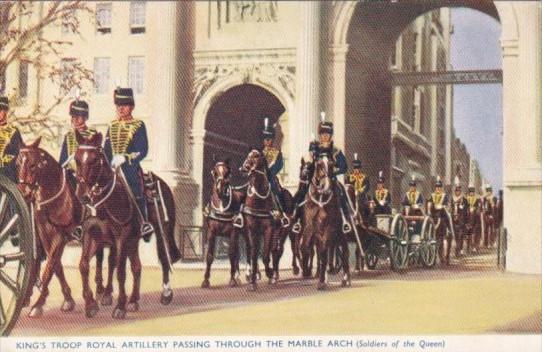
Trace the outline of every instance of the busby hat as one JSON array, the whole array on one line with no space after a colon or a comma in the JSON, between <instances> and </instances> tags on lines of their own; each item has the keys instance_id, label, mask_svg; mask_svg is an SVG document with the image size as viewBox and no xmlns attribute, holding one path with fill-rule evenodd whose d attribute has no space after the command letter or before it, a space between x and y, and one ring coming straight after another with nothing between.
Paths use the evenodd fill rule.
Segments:
<instances>
[{"instance_id":1,"label":"busby hat","mask_svg":"<svg viewBox=\"0 0 542 352\"><path fill-rule=\"evenodd\" d=\"M354 159L352 163L353 168L356 169L361 169L361 165L362 165L360 160L358 158L358 154L356 153L354 153Z\"/></svg>"},{"instance_id":2,"label":"busby hat","mask_svg":"<svg viewBox=\"0 0 542 352\"><path fill-rule=\"evenodd\" d=\"M471 184L469 184L468 191L471 192L475 192L475 186Z\"/></svg>"},{"instance_id":3,"label":"busby hat","mask_svg":"<svg viewBox=\"0 0 542 352\"><path fill-rule=\"evenodd\" d=\"M309 145L309 152L313 153L317 153L319 148L318 147L318 142L313 140L312 140Z\"/></svg>"},{"instance_id":4,"label":"busby hat","mask_svg":"<svg viewBox=\"0 0 542 352\"><path fill-rule=\"evenodd\" d=\"M328 133L328 134L332 135L333 133L333 123L330 121L326 121L325 118L325 112L321 112L321 120L318 127L318 134Z\"/></svg>"},{"instance_id":5,"label":"busby hat","mask_svg":"<svg viewBox=\"0 0 542 352\"><path fill-rule=\"evenodd\" d=\"M9 101L8 97L4 96L0 96L0 110L6 111L9 110Z\"/></svg>"},{"instance_id":6,"label":"busby hat","mask_svg":"<svg viewBox=\"0 0 542 352\"><path fill-rule=\"evenodd\" d=\"M89 107L87 103L83 100L75 99L70 105L69 109L69 113L72 117L75 116L79 116L88 119L89 111Z\"/></svg>"},{"instance_id":7,"label":"busby hat","mask_svg":"<svg viewBox=\"0 0 542 352\"><path fill-rule=\"evenodd\" d=\"M454 180L454 184L455 190L461 190L462 187L461 186L460 181L458 177L459 176L455 176Z\"/></svg>"},{"instance_id":8,"label":"busby hat","mask_svg":"<svg viewBox=\"0 0 542 352\"><path fill-rule=\"evenodd\" d=\"M492 186L490 184L486 184L485 189L487 191L492 191Z\"/></svg>"},{"instance_id":9,"label":"busby hat","mask_svg":"<svg viewBox=\"0 0 542 352\"><path fill-rule=\"evenodd\" d=\"M443 184L441 179L439 175L437 175L435 185L435 187L443 187Z\"/></svg>"},{"instance_id":10,"label":"busby hat","mask_svg":"<svg viewBox=\"0 0 542 352\"><path fill-rule=\"evenodd\" d=\"M267 118L264 118L264 128L262 132L263 138L266 139L271 139L275 137L275 130L274 126L270 125L269 122L269 118L265 117Z\"/></svg>"},{"instance_id":11,"label":"busby hat","mask_svg":"<svg viewBox=\"0 0 542 352\"><path fill-rule=\"evenodd\" d=\"M114 92L114 104L117 105L129 105L134 106L135 104L132 88L123 88L117 87Z\"/></svg>"},{"instance_id":12,"label":"busby hat","mask_svg":"<svg viewBox=\"0 0 542 352\"><path fill-rule=\"evenodd\" d=\"M411 180L409 182L409 186L414 186L414 188L417 184L416 180L414 175L412 175Z\"/></svg>"},{"instance_id":13,"label":"busby hat","mask_svg":"<svg viewBox=\"0 0 542 352\"><path fill-rule=\"evenodd\" d=\"M383 171L379 171L377 182L378 183L384 183L385 181L385 179L383 175Z\"/></svg>"}]
</instances>

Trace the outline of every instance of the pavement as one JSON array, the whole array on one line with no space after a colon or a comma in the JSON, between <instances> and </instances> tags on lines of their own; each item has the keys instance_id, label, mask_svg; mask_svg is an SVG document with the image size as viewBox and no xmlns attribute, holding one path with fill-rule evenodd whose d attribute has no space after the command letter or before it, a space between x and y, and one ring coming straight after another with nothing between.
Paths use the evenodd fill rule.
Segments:
<instances>
[{"instance_id":1,"label":"pavement","mask_svg":"<svg viewBox=\"0 0 542 352\"><path fill-rule=\"evenodd\" d=\"M538 275L521 275L501 272L496 267L496 258L493 252L487 251L455 260L450 265L429 269L415 267L401 273L391 272L387 262L381 262L375 271L365 271L359 276L353 276L352 287L340 287L340 275L330 275L328 291L316 291L316 279L304 280L293 275L290 270L281 270L281 279L275 286L260 280L258 292L247 292L245 282L234 288L228 287L229 273L220 265L212 272L210 289L200 289L203 273L202 264L181 265L175 269L171 282L175 297L169 306L159 304L161 273L156 267L143 267L140 312L129 312L126 320L116 320L111 317L113 306L103 307L93 319L84 318L79 272L75 267L67 267L66 274L76 300L74 312L60 313L62 298L57 280L53 280L43 318L28 318L29 308L24 309L12 334L16 336L56 336L60 335L79 336L123 335L132 336L163 335L236 335L249 333L255 335L403 334L416 335L449 334L489 334L542 333L542 277ZM132 288L128 278L126 289Z\"/></svg>"}]
</instances>

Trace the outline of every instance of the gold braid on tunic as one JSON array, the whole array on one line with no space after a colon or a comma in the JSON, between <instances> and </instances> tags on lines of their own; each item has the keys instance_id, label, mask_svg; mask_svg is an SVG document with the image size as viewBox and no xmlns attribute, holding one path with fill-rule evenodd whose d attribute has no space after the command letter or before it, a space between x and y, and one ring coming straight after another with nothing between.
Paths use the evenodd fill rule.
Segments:
<instances>
[{"instance_id":1,"label":"gold braid on tunic","mask_svg":"<svg viewBox=\"0 0 542 352\"><path fill-rule=\"evenodd\" d=\"M5 154L6 149L10 142L14 134L16 133L17 129L14 125L10 124L5 124L7 125L0 126L0 167L3 167L14 159L14 155Z\"/></svg>"},{"instance_id":2,"label":"gold braid on tunic","mask_svg":"<svg viewBox=\"0 0 542 352\"><path fill-rule=\"evenodd\" d=\"M133 120L123 121L116 120L111 123L109 131L109 136L113 154L123 154L127 156L129 162L134 158L136 153L128 154L127 151L130 144L135 134L142 124L142 120L131 119Z\"/></svg>"}]
</instances>

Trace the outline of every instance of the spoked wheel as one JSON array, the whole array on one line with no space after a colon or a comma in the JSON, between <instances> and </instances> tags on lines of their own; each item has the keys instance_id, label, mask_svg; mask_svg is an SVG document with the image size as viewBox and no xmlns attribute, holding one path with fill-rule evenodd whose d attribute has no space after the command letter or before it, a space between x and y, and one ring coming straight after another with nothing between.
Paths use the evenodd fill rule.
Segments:
<instances>
[{"instance_id":1,"label":"spoked wheel","mask_svg":"<svg viewBox=\"0 0 542 352\"><path fill-rule=\"evenodd\" d=\"M13 182L3 175L0 175L0 335L4 336L8 335L17 320L23 305L26 291L30 280L36 250L31 225L30 215L26 203Z\"/></svg>"},{"instance_id":2,"label":"spoked wheel","mask_svg":"<svg viewBox=\"0 0 542 352\"><path fill-rule=\"evenodd\" d=\"M407 224L403 217L399 214L397 214L392 221L391 230L392 240L391 238L389 242L390 260L392 270L402 270L406 268L408 263L408 229Z\"/></svg>"},{"instance_id":3,"label":"spoked wheel","mask_svg":"<svg viewBox=\"0 0 542 352\"><path fill-rule=\"evenodd\" d=\"M426 267L432 267L435 265L437 253L437 244L435 230L433 221L430 217L426 217L423 222L421 230L421 234L422 242L420 250L422 264Z\"/></svg>"}]
</instances>

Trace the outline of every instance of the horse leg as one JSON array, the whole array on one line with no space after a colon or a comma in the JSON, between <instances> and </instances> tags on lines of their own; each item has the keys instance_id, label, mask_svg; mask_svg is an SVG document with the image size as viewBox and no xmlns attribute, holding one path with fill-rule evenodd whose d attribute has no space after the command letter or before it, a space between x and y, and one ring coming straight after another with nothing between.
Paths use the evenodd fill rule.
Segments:
<instances>
[{"instance_id":1,"label":"horse leg","mask_svg":"<svg viewBox=\"0 0 542 352\"><path fill-rule=\"evenodd\" d=\"M100 247L96 252L96 269L95 273L96 293L96 300L100 300L104 293L105 289L103 285L103 272L102 274L103 268L104 248L105 247L101 246Z\"/></svg>"},{"instance_id":2,"label":"horse leg","mask_svg":"<svg viewBox=\"0 0 542 352\"><path fill-rule=\"evenodd\" d=\"M108 263L108 277L106 286L103 294L100 299L101 306L111 306L113 302L113 296L112 298L113 288L113 279L115 267L116 257L116 249L114 245L109 248Z\"/></svg>"},{"instance_id":3,"label":"horse leg","mask_svg":"<svg viewBox=\"0 0 542 352\"><path fill-rule=\"evenodd\" d=\"M301 264L301 259L299 249L298 236L290 229L288 229L288 236L290 240L291 249L292 253L292 265L293 275L297 276L298 274L299 276L300 269L297 263Z\"/></svg>"},{"instance_id":4,"label":"horse leg","mask_svg":"<svg viewBox=\"0 0 542 352\"><path fill-rule=\"evenodd\" d=\"M356 242L356 247L355 251L356 261L355 270L356 274L361 275L362 269L361 265L362 261L361 255L361 251L359 247Z\"/></svg>"},{"instance_id":5,"label":"horse leg","mask_svg":"<svg viewBox=\"0 0 542 352\"><path fill-rule=\"evenodd\" d=\"M273 240L274 224L270 223L269 226L263 226L263 242L264 240L263 247L262 260L264 264L265 274L268 279L270 284L272 283L273 274L273 270L270 265L271 259L271 252L273 244Z\"/></svg>"},{"instance_id":6,"label":"horse leg","mask_svg":"<svg viewBox=\"0 0 542 352\"><path fill-rule=\"evenodd\" d=\"M79 265L79 269L81 274L83 289L83 296L85 303L85 314L88 319L96 315L99 309L98 305L94 299L92 291L90 287L89 282L90 260L94 255L97 249L97 245L95 241L91 239L89 235L85 234L84 236L83 243L82 254Z\"/></svg>"},{"instance_id":7,"label":"horse leg","mask_svg":"<svg viewBox=\"0 0 542 352\"><path fill-rule=\"evenodd\" d=\"M334 246L330 246L330 247L327 254L329 268L328 269L328 274L334 274L335 272L335 248Z\"/></svg>"},{"instance_id":8,"label":"horse leg","mask_svg":"<svg viewBox=\"0 0 542 352\"><path fill-rule=\"evenodd\" d=\"M56 275L59 280L64 298L64 301L61 307L61 312L68 312L72 311L75 307L75 302L71 294L71 290L66 280L62 264L60 259L62 255L60 255L58 260L56 261L54 269Z\"/></svg>"},{"instance_id":9,"label":"horse leg","mask_svg":"<svg viewBox=\"0 0 542 352\"><path fill-rule=\"evenodd\" d=\"M235 277L238 270L239 260L239 245L238 234L236 230L230 225L231 229L229 229L230 235L230 243L229 247L228 252L230 263L230 279L229 286L234 287L238 285L238 283Z\"/></svg>"},{"instance_id":10,"label":"horse leg","mask_svg":"<svg viewBox=\"0 0 542 352\"><path fill-rule=\"evenodd\" d=\"M320 257L319 260L319 281L317 287L318 290L324 290L327 288L326 279L326 270L328 263L328 254L330 251L329 241L325 240L321 240L321 238L318 242L318 252Z\"/></svg>"},{"instance_id":11,"label":"horse leg","mask_svg":"<svg viewBox=\"0 0 542 352\"><path fill-rule=\"evenodd\" d=\"M213 262L214 258L215 247L216 241L216 236L215 231L211 230L208 239L208 244L206 256L206 268L204 276L204 279L201 285L201 288L209 288L210 286L210 282L209 282L211 266Z\"/></svg>"},{"instance_id":12,"label":"horse leg","mask_svg":"<svg viewBox=\"0 0 542 352\"><path fill-rule=\"evenodd\" d=\"M256 278L257 280L258 264L258 258L260 242L260 238L254 233L253 228L249 228L249 234L248 232L249 241L251 245L251 251L250 260L251 266L250 285L248 288L249 291L256 291L257 287Z\"/></svg>"},{"instance_id":13,"label":"horse leg","mask_svg":"<svg viewBox=\"0 0 542 352\"><path fill-rule=\"evenodd\" d=\"M30 305L31 298L35 285L39 289L41 289L41 281L40 277L41 267L41 259L38 254L37 258L32 265L32 269L28 287L25 293L25 299L24 297L23 307L26 307Z\"/></svg>"},{"instance_id":14,"label":"horse leg","mask_svg":"<svg viewBox=\"0 0 542 352\"><path fill-rule=\"evenodd\" d=\"M117 247L119 252L117 256L116 264L117 272L117 280L119 287L119 292L116 306L113 311L112 317L116 319L124 319L126 316L126 304L127 298L125 286L126 276L126 268L128 256L127 235L124 235L122 239L116 241Z\"/></svg>"},{"instance_id":15,"label":"horse leg","mask_svg":"<svg viewBox=\"0 0 542 352\"><path fill-rule=\"evenodd\" d=\"M272 277L269 282L275 284L279 279L279 263L284 251L284 243L287 236L286 229L281 227L271 232L271 240L272 246L271 244L272 262Z\"/></svg>"},{"instance_id":16,"label":"horse leg","mask_svg":"<svg viewBox=\"0 0 542 352\"><path fill-rule=\"evenodd\" d=\"M129 300L127 306L127 311L134 312L139 310L140 291L141 279L141 273L142 267L138 251L137 240L133 240L135 249L129 257L130 261L131 269L133 277L133 283L132 292Z\"/></svg>"},{"instance_id":17,"label":"horse leg","mask_svg":"<svg viewBox=\"0 0 542 352\"><path fill-rule=\"evenodd\" d=\"M170 264L167 256L166 249L162 240L163 236L161 232L156 232L156 242L157 254L161 265L162 271L162 291L160 299L160 303L163 305L167 305L172 302L173 296L173 291L170 286L170 280L169 276L170 272Z\"/></svg>"},{"instance_id":18,"label":"horse leg","mask_svg":"<svg viewBox=\"0 0 542 352\"><path fill-rule=\"evenodd\" d=\"M342 251L342 255L341 257L343 269L343 277L341 282L341 286L345 287L351 285L351 275L349 265L349 255L350 257L349 250L348 242L345 238L341 242ZM359 258L357 253L359 249L356 246L356 262Z\"/></svg>"}]
</instances>

